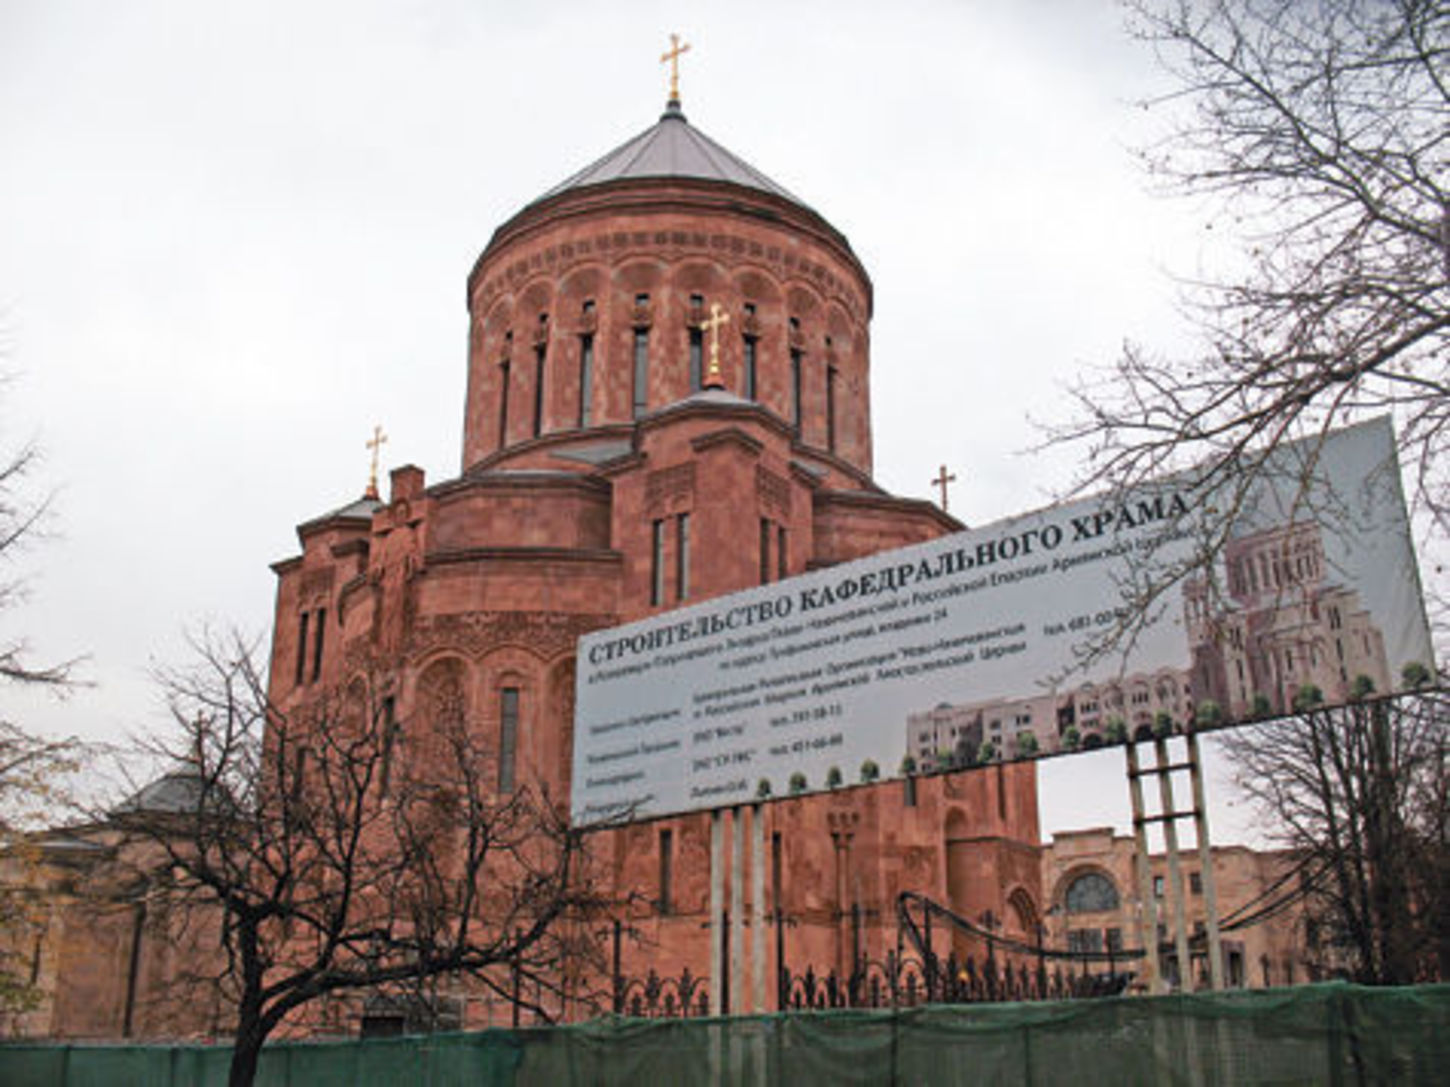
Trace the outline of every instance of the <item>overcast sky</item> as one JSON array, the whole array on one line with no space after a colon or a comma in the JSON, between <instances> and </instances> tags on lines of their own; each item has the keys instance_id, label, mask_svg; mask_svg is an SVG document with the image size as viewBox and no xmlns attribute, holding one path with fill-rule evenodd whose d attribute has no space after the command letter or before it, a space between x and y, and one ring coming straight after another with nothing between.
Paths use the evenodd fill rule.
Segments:
<instances>
[{"instance_id":1,"label":"overcast sky","mask_svg":"<svg viewBox=\"0 0 1450 1087\"><path fill-rule=\"evenodd\" d=\"M466 358L465 276L495 227L550 186L656 121L666 94L660 54L673 30L692 43L681 72L689 121L794 192L845 232L875 282L872 365L876 479L891 492L926 498L939 463L957 474L950 508L973 525L1042 504L1072 476L1071 451L1022 455L1042 437L1028 420L1062 418L1061 386L1086 368L1109 363L1125 337L1167 348L1182 340L1169 271L1192 272L1206 224L1190 207L1153 195L1131 155L1156 122L1134 105L1157 79L1149 53L1126 37L1112 0L951 0L912 2L519 4L479 0L300 2L0 0L0 324L7 364L18 375L0 397L0 437L9 449L33 437L46 451L34 493L55 489L53 536L21 558L32 598L0 617L5 636L28 635L40 661L84 655L89 686L62 703L1 690L4 714L40 729L117 741L162 719L151 668L184 659L183 632L206 622L265 634L274 598L269 563L296 553L295 524L358 497L367 479L366 439L376 421L390 434L383 467L416 462L434 483L458 473ZM1056 762L1043 774L1121 800L1121 755ZM1064 817L1050 809L1047 823L1097 821L1099 808Z\"/></svg>"}]
</instances>

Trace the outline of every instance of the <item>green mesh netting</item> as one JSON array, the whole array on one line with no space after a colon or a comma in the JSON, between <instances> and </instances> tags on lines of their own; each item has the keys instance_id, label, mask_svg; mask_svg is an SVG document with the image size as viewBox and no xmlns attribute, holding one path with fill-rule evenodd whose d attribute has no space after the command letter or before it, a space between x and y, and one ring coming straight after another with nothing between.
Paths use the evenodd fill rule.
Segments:
<instances>
[{"instance_id":1,"label":"green mesh netting","mask_svg":"<svg viewBox=\"0 0 1450 1087\"><path fill-rule=\"evenodd\" d=\"M1436 1085L1450 1080L1450 984L1383 990L1332 984L1266 991L1007 1005L937 1006L882 1012L839 1011L722 1019L668 1020L613 1019L566 1027L342 1042L286 1043L265 1048L256 1080L260 1087L602 1087L671 1087L676 1084L901 1084L906 1085L1057 1084L1271 1085ZM0 1083L10 1087L221 1087L226 1081L230 1053L224 1047L11 1044L0 1046Z\"/></svg>"}]
</instances>

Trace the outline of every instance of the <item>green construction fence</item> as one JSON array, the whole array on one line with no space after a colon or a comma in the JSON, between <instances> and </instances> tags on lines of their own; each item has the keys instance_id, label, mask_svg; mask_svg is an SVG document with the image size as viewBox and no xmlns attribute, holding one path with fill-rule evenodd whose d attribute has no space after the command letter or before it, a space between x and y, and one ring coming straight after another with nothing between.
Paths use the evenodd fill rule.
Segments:
<instances>
[{"instance_id":1,"label":"green construction fence","mask_svg":"<svg viewBox=\"0 0 1450 1087\"><path fill-rule=\"evenodd\" d=\"M277 1043L264 1048L256 1081L259 1087L607 1087L671 1087L676 1084L901 1085L1057 1084L1252 1085L1437 1085L1450 1083L1450 983L1402 988L1371 988L1337 983L1260 991L997 1005L937 1005L890 1011L828 1011L707 1019L609 1019L567 1026L362 1040ZM0 1083L8 1087L220 1087L226 1083L230 1051L224 1046L12 1043L0 1044Z\"/></svg>"}]
</instances>

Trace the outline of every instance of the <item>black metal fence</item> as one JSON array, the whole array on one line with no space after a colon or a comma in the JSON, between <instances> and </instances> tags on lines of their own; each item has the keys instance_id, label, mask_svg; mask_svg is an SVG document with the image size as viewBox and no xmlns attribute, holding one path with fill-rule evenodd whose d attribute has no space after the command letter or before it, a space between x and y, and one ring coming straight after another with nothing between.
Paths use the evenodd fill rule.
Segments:
<instances>
[{"instance_id":1,"label":"black metal fence","mask_svg":"<svg viewBox=\"0 0 1450 1087\"><path fill-rule=\"evenodd\" d=\"M918 957L888 952L883 962L862 958L845 978L833 970L822 973L809 966L797 973L785 968L780 971L777 1006L782 1010L844 1008L898 1008L937 1003L959 1004L1093 998L1121 994L1133 976L1130 972L1074 973L1062 969L986 959L979 963L971 955L959 960L954 954L928 962Z\"/></svg>"},{"instance_id":2,"label":"black metal fence","mask_svg":"<svg viewBox=\"0 0 1450 1087\"><path fill-rule=\"evenodd\" d=\"M707 978L693 974L686 966L678 977L661 977L652 967L646 977L641 979L616 975L614 983L614 1010L616 1014L648 1018L681 1018L710 1015Z\"/></svg>"},{"instance_id":3,"label":"black metal fence","mask_svg":"<svg viewBox=\"0 0 1450 1087\"><path fill-rule=\"evenodd\" d=\"M1040 965L949 955L930 964L919 957L888 952L884 960L860 959L853 970L844 975L832 969L820 970L810 964L796 971L788 964L777 971L776 1004L777 1010L874 1009L905 1008L937 1003L960 1004L1082 999L1119 995L1133 978L1132 972L1077 972ZM617 977L613 1010L618 1014L646 1018L681 1018L710 1016L707 978L685 968L679 976L662 976L652 969L644 978Z\"/></svg>"}]
</instances>

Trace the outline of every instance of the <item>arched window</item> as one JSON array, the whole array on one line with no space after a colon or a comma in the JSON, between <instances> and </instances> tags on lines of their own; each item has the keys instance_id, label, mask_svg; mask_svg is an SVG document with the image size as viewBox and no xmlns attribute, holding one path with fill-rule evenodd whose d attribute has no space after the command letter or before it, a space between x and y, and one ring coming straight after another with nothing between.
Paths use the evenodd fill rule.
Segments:
<instances>
[{"instance_id":1,"label":"arched window","mask_svg":"<svg viewBox=\"0 0 1450 1087\"><path fill-rule=\"evenodd\" d=\"M1065 910L1070 914L1113 911L1119 909L1120 899L1116 887L1107 876L1099 872L1089 872L1075 878L1069 885L1064 896Z\"/></svg>"},{"instance_id":2,"label":"arched window","mask_svg":"<svg viewBox=\"0 0 1450 1087\"><path fill-rule=\"evenodd\" d=\"M1037 935L1039 925L1036 907L1031 898L1020 886L1012 892L1008 899L1009 915L1017 933L1032 936Z\"/></svg>"}]
</instances>

